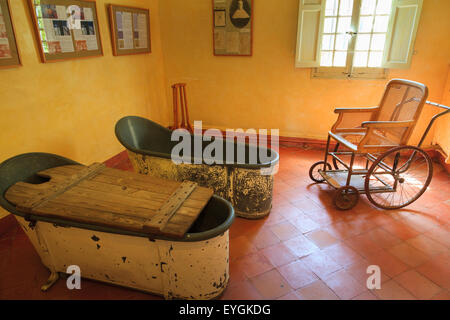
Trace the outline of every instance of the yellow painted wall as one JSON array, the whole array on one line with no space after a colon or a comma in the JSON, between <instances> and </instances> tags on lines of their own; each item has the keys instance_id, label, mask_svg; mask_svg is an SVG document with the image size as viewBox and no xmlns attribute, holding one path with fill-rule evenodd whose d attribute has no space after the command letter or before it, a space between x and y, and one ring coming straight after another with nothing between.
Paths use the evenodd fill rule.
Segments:
<instances>
[{"instance_id":1,"label":"yellow painted wall","mask_svg":"<svg viewBox=\"0 0 450 320\"><path fill-rule=\"evenodd\" d=\"M450 114L444 116L438 120L437 119L436 128L433 141L439 145L444 152L446 156L446 163L450 163ZM447 106L450 106L450 66L448 69L448 74L445 86L444 87L443 95L440 103Z\"/></svg>"},{"instance_id":2,"label":"yellow painted wall","mask_svg":"<svg viewBox=\"0 0 450 320\"><path fill-rule=\"evenodd\" d=\"M279 128L281 135L324 139L335 118L333 108L340 106L369 106L377 104L387 80L338 80L310 79L310 69L294 69L294 61L297 27L298 0L255 0L254 41L254 57L214 57L212 51L212 6L210 0L96 0L104 55L100 57L45 64L41 64L26 0L11 0L13 18L23 67L0 70L0 129L0 162L17 154L35 151L56 153L84 163L106 160L123 149L114 136L114 123L123 116L132 114L147 117L164 125L168 124L171 117L171 83L183 81L188 83L188 96L191 119L203 120L205 126L224 128ZM406 78L427 84L430 90L429 100L448 104L450 84L447 71L450 55L450 43L446 30L450 30L450 0L425 0L415 46L416 52L409 70L391 70L388 78ZM149 8L151 17L152 54L113 57L106 8L107 2ZM438 123L435 141L449 151L448 121ZM427 107L413 140L417 141L429 118L436 110Z\"/></svg>"},{"instance_id":3,"label":"yellow painted wall","mask_svg":"<svg viewBox=\"0 0 450 320\"><path fill-rule=\"evenodd\" d=\"M224 128L280 128L280 135L323 139L337 117L333 112L334 107L372 106L378 103L387 80L331 80L310 78L310 69L299 69L294 67L298 11L298 0L254 0L254 57L213 57L212 30L212 2L208 0L163 0L160 5L162 38L167 85L180 81L188 83L188 97L191 115L191 119L202 120L206 126ZM404 78L425 83L430 89L429 100L437 101L441 98L447 75L446 69L450 61L450 43L448 35L450 28L450 0L425 0L415 46L416 52L409 70L391 70L389 78ZM426 107L423 118L413 137L413 143L417 141L434 110ZM171 92L166 91L170 104Z\"/></svg>"},{"instance_id":4,"label":"yellow painted wall","mask_svg":"<svg viewBox=\"0 0 450 320\"><path fill-rule=\"evenodd\" d=\"M11 0L11 10L23 66L17 68L0 70L0 129L0 163L13 155L29 152L48 152L58 154L86 164L96 161L101 162L117 154L123 149L114 136L114 126L117 120L126 115L139 115L151 118L161 122L168 122L164 119L166 104L163 58L160 37L159 0L96 0L104 57L99 57L43 64L40 60L26 0ZM146 8L150 9L152 53L140 55L113 57L106 5L108 3L121 4Z\"/></svg>"},{"instance_id":5,"label":"yellow painted wall","mask_svg":"<svg viewBox=\"0 0 450 320\"><path fill-rule=\"evenodd\" d=\"M95 161L103 161L123 150L114 135L114 123L123 116L133 114L152 118L161 122L163 115L160 111L166 107L164 88L164 72L158 9L159 2L155 0L97 0L97 6L104 56L51 63L41 63L26 0L11 0L11 9L23 66L11 69L0 70L0 89L1 105L0 128L0 162L12 156L22 153L35 151L55 153L86 164ZM106 3L122 4L150 8L151 22L152 53L140 55L113 57Z\"/></svg>"}]
</instances>

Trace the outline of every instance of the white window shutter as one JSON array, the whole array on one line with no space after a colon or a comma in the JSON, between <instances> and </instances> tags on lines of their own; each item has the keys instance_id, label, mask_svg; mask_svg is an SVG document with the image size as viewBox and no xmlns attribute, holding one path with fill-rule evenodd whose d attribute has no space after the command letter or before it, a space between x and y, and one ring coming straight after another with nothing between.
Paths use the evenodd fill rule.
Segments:
<instances>
[{"instance_id":1,"label":"white window shutter","mask_svg":"<svg viewBox=\"0 0 450 320\"><path fill-rule=\"evenodd\" d=\"M383 68L388 68L405 69L410 67L412 57L414 49L414 44L422 7L423 0L394 0L387 36L383 58Z\"/></svg>"},{"instance_id":2,"label":"white window shutter","mask_svg":"<svg viewBox=\"0 0 450 320\"><path fill-rule=\"evenodd\" d=\"M303 68L318 67L320 64L320 30L322 27L322 3L326 0L299 0L298 32L297 35L296 63L295 62L296 67Z\"/></svg>"}]
</instances>

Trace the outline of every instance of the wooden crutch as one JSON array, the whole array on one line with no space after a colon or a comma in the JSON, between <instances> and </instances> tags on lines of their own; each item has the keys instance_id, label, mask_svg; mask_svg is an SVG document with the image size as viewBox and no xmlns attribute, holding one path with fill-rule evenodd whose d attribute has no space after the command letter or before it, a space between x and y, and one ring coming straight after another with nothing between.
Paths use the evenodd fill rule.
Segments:
<instances>
[{"instance_id":1,"label":"wooden crutch","mask_svg":"<svg viewBox=\"0 0 450 320\"><path fill-rule=\"evenodd\" d=\"M177 88L174 84L172 87L173 91L173 105L174 121L174 125L170 128L173 130L174 130L179 128L178 119L178 105L177 92Z\"/></svg>"},{"instance_id":2,"label":"wooden crutch","mask_svg":"<svg viewBox=\"0 0 450 320\"><path fill-rule=\"evenodd\" d=\"M178 83L173 85L172 84L173 94L173 100L174 108L173 106L174 114L174 125L172 129L184 128L192 133L193 129L190 123L187 103L186 92L186 83ZM180 99L181 117L181 124L178 123L178 98Z\"/></svg>"},{"instance_id":3,"label":"wooden crutch","mask_svg":"<svg viewBox=\"0 0 450 320\"><path fill-rule=\"evenodd\" d=\"M189 116L187 101L186 94L186 84L185 84L181 87L183 94L183 98L185 99L182 99L183 102L186 119L185 128L191 132L192 134L193 130L193 129L190 123Z\"/></svg>"}]
</instances>

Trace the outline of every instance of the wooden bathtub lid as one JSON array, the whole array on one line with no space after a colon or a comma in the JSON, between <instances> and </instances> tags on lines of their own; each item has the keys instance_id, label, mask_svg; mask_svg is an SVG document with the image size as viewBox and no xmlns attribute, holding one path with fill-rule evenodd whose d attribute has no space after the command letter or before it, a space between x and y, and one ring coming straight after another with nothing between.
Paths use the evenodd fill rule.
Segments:
<instances>
[{"instance_id":1,"label":"wooden bathtub lid","mask_svg":"<svg viewBox=\"0 0 450 320\"><path fill-rule=\"evenodd\" d=\"M200 187L194 182L177 182L105 167L103 164L95 163L89 166L73 165L55 167L39 172L39 176L50 180L41 184L34 184L23 182L19 182L10 187L5 194L6 199L17 206L18 210L40 216L52 217L132 231L178 238L182 238L197 218L214 193L212 189Z\"/></svg>"}]
</instances>

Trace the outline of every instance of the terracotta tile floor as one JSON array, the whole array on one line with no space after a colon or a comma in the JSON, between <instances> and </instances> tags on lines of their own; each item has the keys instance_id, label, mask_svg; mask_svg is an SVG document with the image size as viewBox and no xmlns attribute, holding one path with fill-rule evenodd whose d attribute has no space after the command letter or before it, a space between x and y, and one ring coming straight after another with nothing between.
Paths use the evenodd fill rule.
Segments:
<instances>
[{"instance_id":1,"label":"terracotta tile floor","mask_svg":"<svg viewBox=\"0 0 450 320\"><path fill-rule=\"evenodd\" d=\"M261 220L236 219L230 230L230 283L221 299L445 299L450 300L450 178L440 166L436 164L433 180L428 190L418 201L407 208L394 211L376 210L363 195L357 205L352 211L338 211L332 205L333 192L326 184L312 184L308 176L309 166L323 157L323 152L293 148L280 148L280 169L275 178L273 209L269 216ZM45 294L38 289L47 279L48 273L23 232L17 227L0 237L0 299L28 298L33 299L160 299L151 295L87 280L82 281L82 290L67 291L64 281L60 281ZM367 278L366 269L371 263L381 267L381 290L367 290L366 285ZM118 165L119 169L132 170L129 161Z\"/></svg>"}]
</instances>

